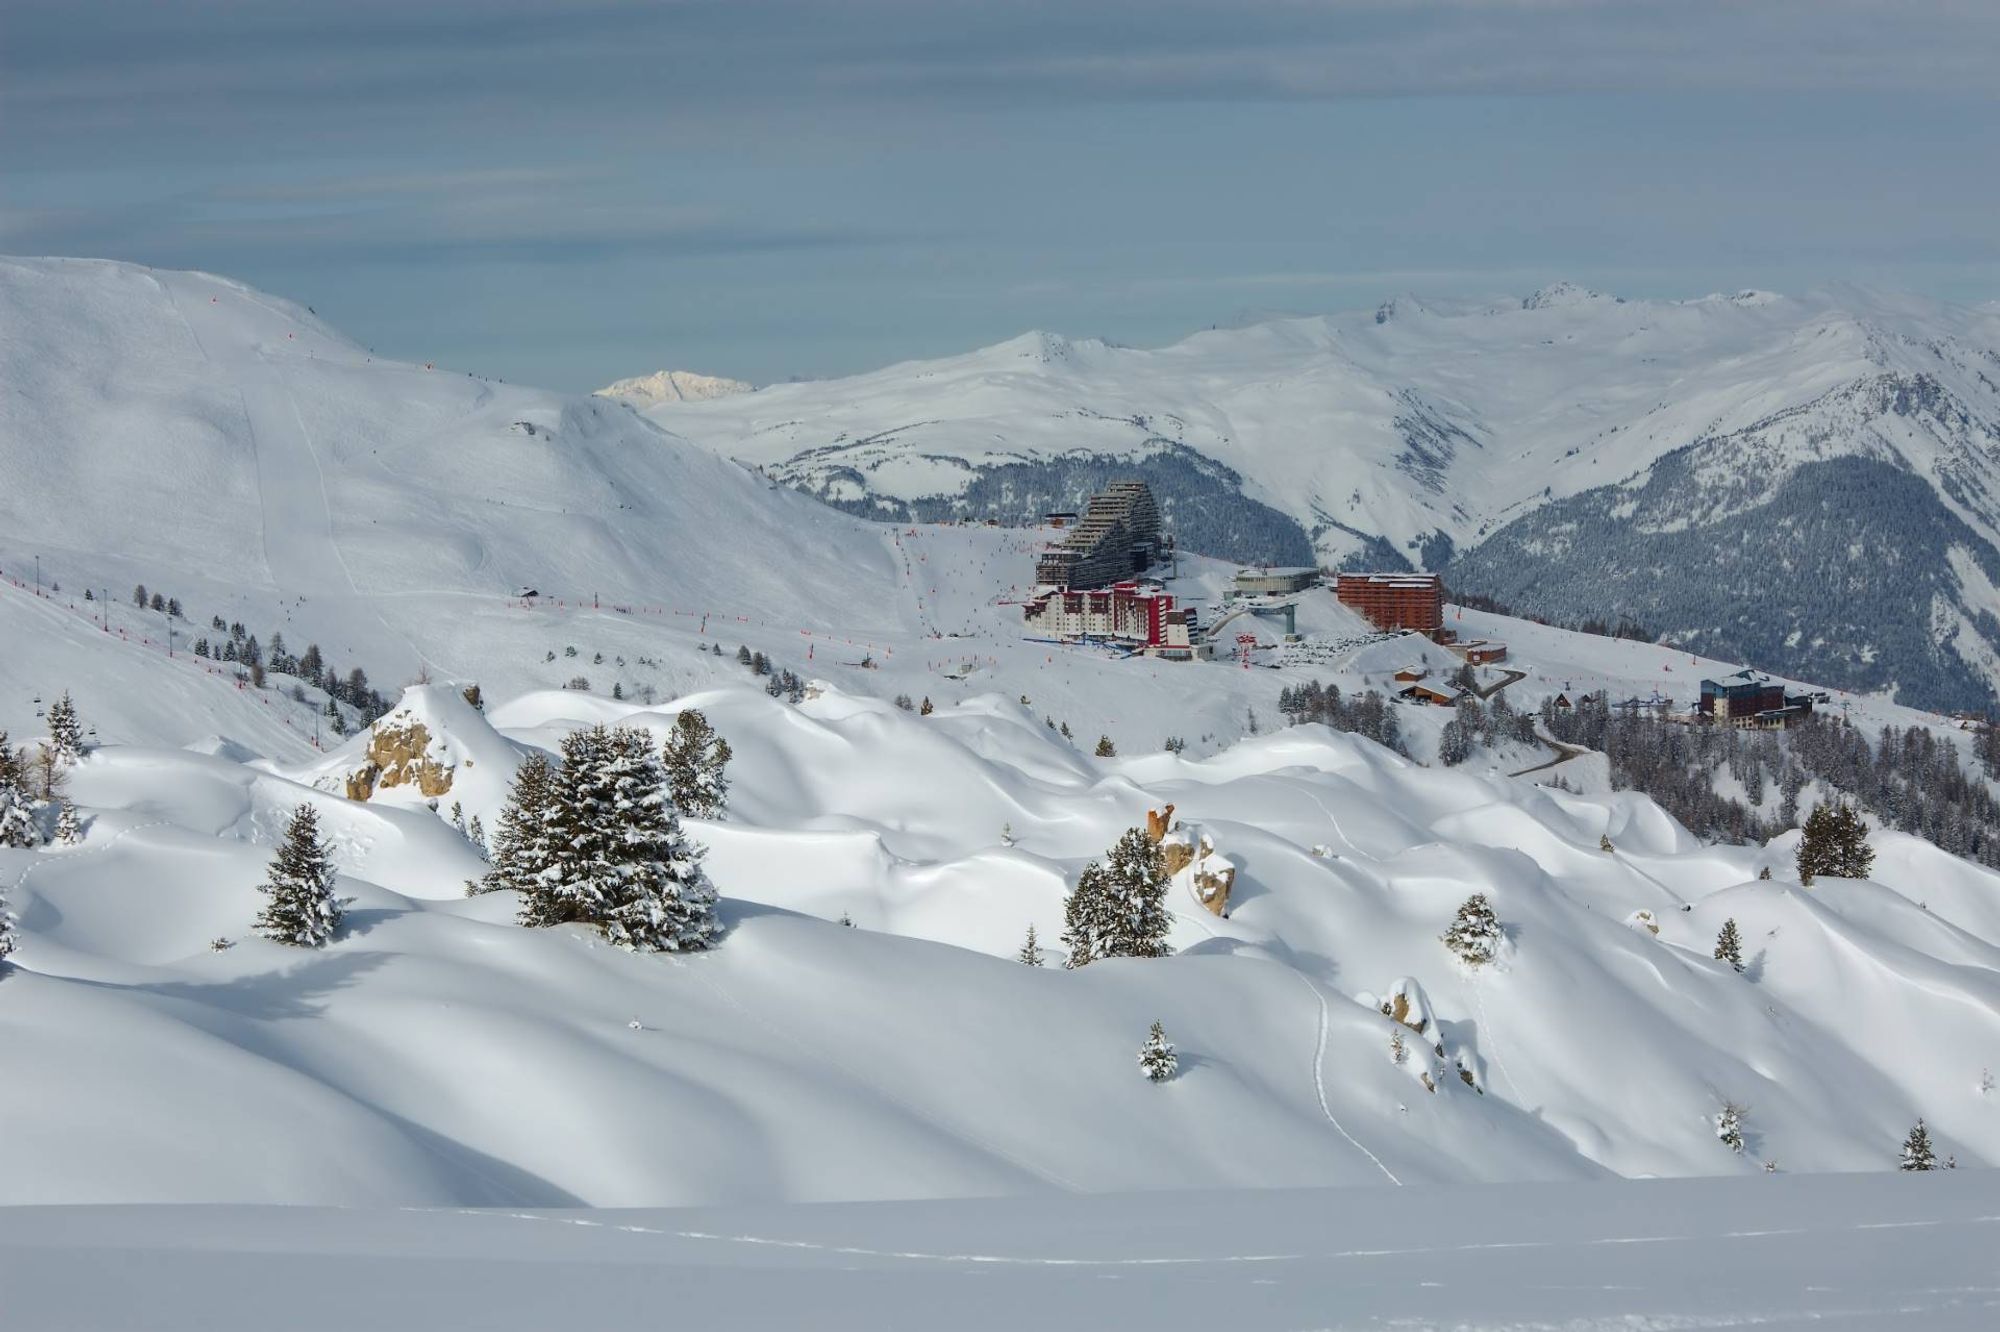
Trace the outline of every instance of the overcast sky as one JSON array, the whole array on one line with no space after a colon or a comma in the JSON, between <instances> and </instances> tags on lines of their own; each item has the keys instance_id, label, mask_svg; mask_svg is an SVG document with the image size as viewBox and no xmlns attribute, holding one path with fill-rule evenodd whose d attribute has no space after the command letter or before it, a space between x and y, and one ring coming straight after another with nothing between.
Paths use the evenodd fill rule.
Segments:
<instances>
[{"instance_id":1,"label":"overcast sky","mask_svg":"<svg viewBox=\"0 0 2000 1332\"><path fill-rule=\"evenodd\" d=\"M1342 309L1406 291L1437 297L1521 294L1559 276L1632 296L1859 281L1970 301L2000 297L2000 0L1661 0L1246 0L1200 5L1171 0L826 0L641 3L636 0L0 0L0 251L103 256L221 272L301 301L379 351L572 390L664 366L769 381L961 351L1035 327L1147 345L1265 313Z\"/></svg>"}]
</instances>

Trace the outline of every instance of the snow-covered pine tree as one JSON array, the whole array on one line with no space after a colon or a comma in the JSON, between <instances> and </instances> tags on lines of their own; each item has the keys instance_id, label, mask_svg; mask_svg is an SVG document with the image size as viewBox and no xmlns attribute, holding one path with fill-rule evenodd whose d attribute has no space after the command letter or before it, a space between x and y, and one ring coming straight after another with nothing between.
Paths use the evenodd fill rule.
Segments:
<instances>
[{"instance_id":1,"label":"snow-covered pine tree","mask_svg":"<svg viewBox=\"0 0 2000 1332\"><path fill-rule=\"evenodd\" d=\"M9 911L4 893L0 893L0 964L4 964L16 945L13 919Z\"/></svg>"},{"instance_id":2,"label":"snow-covered pine tree","mask_svg":"<svg viewBox=\"0 0 2000 1332\"><path fill-rule=\"evenodd\" d=\"M338 930L343 906L334 893L335 873L327 847L320 840L316 813L311 803L297 805L288 824L284 839L267 872L267 879L260 889L269 899L256 921L256 927L265 937L286 945L314 948L324 947Z\"/></svg>"},{"instance_id":3,"label":"snow-covered pine tree","mask_svg":"<svg viewBox=\"0 0 2000 1332\"><path fill-rule=\"evenodd\" d=\"M683 815L703 819L719 819L726 809L728 782L725 770L733 752L698 709L688 708L677 715L673 729L663 746L662 757L667 785L673 801Z\"/></svg>"},{"instance_id":4,"label":"snow-covered pine tree","mask_svg":"<svg viewBox=\"0 0 2000 1332\"><path fill-rule=\"evenodd\" d=\"M1713 955L1715 959L1728 962L1736 972L1744 971L1739 930L1733 918L1727 918L1719 933Z\"/></svg>"},{"instance_id":5,"label":"snow-covered pine tree","mask_svg":"<svg viewBox=\"0 0 2000 1332\"><path fill-rule=\"evenodd\" d=\"M922 700L918 709L919 715L926 716L932 715L934 711L933 703L927 695Z\"/></svg>"},{"instance_id":6,"label":"snow-covered pine tree","mask_svg":"<svg viewBox=\"0 0 2000 1332\"><path fill-rule=\"evenodd\" d=\"M1938 1168L1928 1132L1924 1122L1920 1117L1903 1144L1899 1169L1906 1172L1934 1170Z\"/></svg>"},{"instance_id":7,"label":"snow-covered pine tree","mask_svg":"<svg viewBox=\"0 0 2000 1332\"><path fill-rule=\"evenodd\" d=\"M60 804L55 836L55 840L61 845L78 845L82 840L83 836L81 824L74 805L71 801L64 799Z\"/></svg>"},{"instance_id":8,"label":"snow-covered pine tree","mask_svg":"<svg viewBox=\"0 0 2000 1332\"><path fill-rule=\"evenodd\" d=\"M1170 922L1164 903L1169 881L1165 860L1143 829L1133 828L1121 836L1108 853L1103 866L1094 861L1087 864L1065 906L1064 946L1068 951L1067 968L1077 968L1099 959L1114 957L1165 957L1172 951L1166 941Z\"/></svg>"},{"instance_id":9,"label":"snow-covered pine tree","mask_svg":"<svg viewBox=\"0 0 2000 1332\"><path fill-rule=\"evenodd\" d=\"M1452 952L1468 965L1476 967L1491 962L1497 955L1504 934L1495 914L1484 894L1473 894L1459 909L1453 924L1443 937L1443 941Z\"/></svg>"},{"instance_id":10,"label":"snow-covered pine tree","mask_svg":"<svg viewBox=\"0 0 2000 1332\"><path fill-rule=\"evenodd\" d=\"M538 751L521 761L511 784L509 798L500 815L489 858L491 867L474 888L480 893L509 889L528 892L551 861L550 821L555 792L555 769L544 754Z\"/></svg>"},{"instance_id":11,"label":"snow-covered pine tree","mask_svg":"<svg viewBox=\"0 0 2000 1332\"><path fill-rule=\"evenodd\" d=\"M1717 1138L1740 1156L1745 1150L1742 1128L1743 1122L1747 1116L1748 1108L1727 1099L1715 1118L1715 1129Z\"/></svg>"},{"instance_id":12,"label":"snow-covered pine tree","mask_svg":"<svg viewBox=\"0 0 2000 1332\"><path fill-rule=\"evenodd\" d=\"M1117 756L1115 745L1109 736L1101 734L1094 751L1095 756L1101 758L1108 758Z\"/></svg>"},{"instance_id":13,"label":"snow-covered pine tree","mask_svg":"<svg viewBox=\"0 0 2000 1332\"><path fill-rule=\"evenodd\" d=\"M65 766L76 763L83 754L83 733L74 704L69 693L65 691L48 709L48 746L54 759Z\"/></svg>"},{"instance_id":14,"label":"snow-covered pine tree","mask_svg":"<svg viewBox=\"0 0 2000 1332\"><path fill-rule=\"evenodd\" d=\"M471 817L467 827L466 835L476 851L484 858L488 856L488 849L482 819L476 814Z\"/></svg>"},{"instance_id":15,"label":"snow-covered pine tree","mask_svg":"<svg viewBox=\"0 0 2000 1332\"><path fill-rule=\"evenodd\" d=\"M1011 822L1005 822L1001 832L1001 846L1006 847L1011 847L1015 845L1015 836L1012 829Z\"/></svg>"},{"instance_id":16,"label":"snow-covered pine tree","mask_svg":"<svg viewBox=\"0 0 2000 1332\"><path fill-rule=\"evenodd\" d=\"M26 767L19 754L12 746L6 731L0 728L0 847L24 849L41 845L41 829L35 818L26 787Z\"/></svg>"},{"instance_id":17,"label":"snow-covered pine tree","mask_svg":"<svg viewBox=\"0 0 2000 1332\"><path fill-rule=\"evenodd\" d=\"M1162 1023L1156 1020L1151 1026L1148 1038L1139 1051L1138 1062L1142 1071L1150 1081L1157 1083L1171 1079L1177 1071L1178 1059L1174 1046L1166 1039Z\"/></svg>"},{"instance_id":18,"label":"snow-covered pine tree","mask_svg":"<svg viewBox=\"0 0 2000 1332\"><path fill-rule=\"evenodd\" d=\"M1035 967L1045 966L1044 954L1039 945L1035 926L1031 923L1027 928L1024 944L1017 956L1017 960L1024 965Z\"/></svg>"},{"instance_id":19,"label":"snow-covered pine tree","mask_svg":"<svg viewBox=\"0 0 2000 1332\"><path fill-rule=\"evenodd\" d=\"M1606 853L1611 853L1615 851L1614 845L1606 834L1601 834L1599 849Z\"/></svg>"},{"instance_id":20,"label":"snow-covered pine tree","mask_svg":"<svg viewBox=\"0 0 2000 1332\"><path fill-rule=\"evenodd\" d=\"M1761 868L1757 877L1761 881L1769 881L1772 877L1772 873L1771 869L1768 865Z\"/></svg>"},{"instance_id":21,"label":"snow-covered pine tree","mask_svg":"<svg viewBox=\"0 0 2000 1332\"><path fill-rule=\"evenodd\" d=\"M550 925L573 921L594 924L613 945L637 951L692 951L708 948L716 938L715 893L700 866L703 851L686 837L665 788L664 776L650 734L642 729L597 726L565 736L549 827L552 835L550 863L523 898L520 920L524 925Z\"/></svg>"}]
</instances>

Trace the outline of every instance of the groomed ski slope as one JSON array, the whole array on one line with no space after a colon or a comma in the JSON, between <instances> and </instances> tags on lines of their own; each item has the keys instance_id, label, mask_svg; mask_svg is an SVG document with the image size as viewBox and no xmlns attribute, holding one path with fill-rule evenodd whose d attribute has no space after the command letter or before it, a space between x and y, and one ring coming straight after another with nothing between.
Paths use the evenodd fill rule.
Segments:
<instances>
[{"instance_id":1,"label":"groomed ski slope","mask_svg":"<svg viewBox=\"0 0 2000 1332\"><path fill-rule=\"evenodd\" d=\"M1212 758L1089 759L1012 702L986 695L923 717L829 689L797 707L739 687L691 696L736 750L730 818L699 825L730 932L714 953L684 958L624 955L580 929L519 930L510 895L462 896L480 862L447 822L401 788L362 804L335 795L365 741L297 768L221 753L111 747L93 752L71 777L88 828L82 846L0 853L23 940L0 990L0 1036L15 1071L0 1089L12 1160L0 1194L9 1203L272 1202L381 1206L645 1206L1341 1184L1378 1188L1451 1182L1888 1169L1916 1116L1967 1167L2000 1160L2000 1108L1980 1083L2000 1036L2000 917L1995 877L1908 838L1878 833L1880 883L1790 882L1786 850L1702 847L1640 796L1583 797L1407 763L1366 742L1308 726L1242 742ZM1167 802L1240 870L1226 921L1174 886L1175 958L1034 970L1011 960L1029 923L1055 951L1065 891L1083 862ZM477 713L444 688L406 699L465 779L448 796L492 828L508 765L573 725L602 720L666 730L673 714L565 692L530 695ZM252 936L258 883L284 816L302 798L317 803L353 903L345 936L324 952L299 954ZM1497 965L1468 973L1437 939L1472 891L1489 895L1509 933ZM1377 1001L1416 980L1446 1054L1411 1032L1399 1067ZM1135 1050L1155 1018L1181 1049L1180 1078L1157 1087L1139 1077ZM1750 1107L1744 1156L1716 1141L1712 1118L1726 1099ZM1708 955L1725 916L1742 927L1748 971L1740 976Z\"/></svg>"},{"instance_id":2,"label":"groomed ski slope","mask_svg":"<svg viewBox=\"0 0 2000 1332\"><path fill-rule=\"evenodd\" d=\"M165 1332L454 1327L492 1329L705 1327L811 1327L829 1332L997 1332L1138 1327L1176 1332L1433 1327L1478 1331L1840 1327L1974 1332L1994 1322L1995 1175L1961 1170L1952 1174L1450 1187L1367 1196L1312 1189L676 1211L340 1211L318 1208L33 1208L0 1210L0 1280L8 1291L9 1327L24 1332L139 1325Z\"/></svg>"}]
</instances>

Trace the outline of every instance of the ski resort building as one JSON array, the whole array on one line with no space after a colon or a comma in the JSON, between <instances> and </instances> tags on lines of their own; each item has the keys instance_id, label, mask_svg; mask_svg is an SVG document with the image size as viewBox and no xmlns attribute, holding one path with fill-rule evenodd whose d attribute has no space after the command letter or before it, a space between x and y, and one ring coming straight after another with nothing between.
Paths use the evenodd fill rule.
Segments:
<instances>
[{"instance_id":1,"label":"ski resort building","mask_svg":"<svg viewBox=\"0 0 2000 1332\"><path fill-rule=\"evenodd\" d=\"M1702 679L1696 711L1698 716L1713 723L1739 728L1774 728L1788 726L1810 714L1815 700L1812 695L1788 693L1783 685L1757 672L1746 669L1719 680Z\"/></svg>"},{"instance_id":2,"label":"ski resort building","mask_svg":"<svg viewBox=\"0 0 2000 1332\"><path fill-rule=\"evenodd\" d=\"M1236 594L1244 596L1287 595L1307 590L1318 584L1322 575L1319 569L1312 567L1291 567L1287 568L1246 568L1237 573L1234 580Z\"/></svg>"},{"instance_id":3,"label":"ski resort building","mask_svg":"<svg viewBox=\"0 0 2000 1332\"><path fill-rule=\"evenodd\" d=\"M1147 485L1140 480L1114 481L1105 491L1093 497L1062 541L1043 550L1036 563L1036 583L1055 589L1100 589L1143 572L1161 557L1165 549L1157 505Z\"/></svg>"},{"instance_id":4,"label":"ski resort building","mask_svg":"<svg viewBox=\"0 0 2000 1332\"><path fill-rule=\"evenodd\" d=\"M1361 613L1382 630L1413 630L1436 638L1443 633L1443 589L1441 577L1435 574L1343 573L1337 577L1336 596L1341 603Z\"/></svg>"},{"instance_id":5,"label":"ski resort building","mask_svg":"<svg viewBox=\"0 0 2000 1332\"><path fill-rule=\"evenodd\" d=\"M1470 665L1486 665L1504 662L1509 654L1505 643L1481 639L1465 642L1446 644L1446 650Z\"/></svg>"},{"instance_id":6,"label":"ski resort building","mask_svg":"<svg viewBox=\"0 0 2000 1332\"><path fill-rule=\"evenodd\" d=\"M1192 607L1176 607L1174 596L1158 588L1127 580L1105 589L1069 589L1050 592L1027 603L1023 617L1030 635L1066 641L1098 640L1123 644L1169 659L1186 660L1195 656L1199 613Z\"/></svg>"}]
</instances>

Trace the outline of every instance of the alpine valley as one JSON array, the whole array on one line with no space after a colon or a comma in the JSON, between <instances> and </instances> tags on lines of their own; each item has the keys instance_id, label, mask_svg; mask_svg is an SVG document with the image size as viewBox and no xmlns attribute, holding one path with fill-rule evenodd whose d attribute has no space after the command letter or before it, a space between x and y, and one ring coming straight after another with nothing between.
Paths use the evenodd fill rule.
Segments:
<instances>
[{"instance_id":1,"label":"alpine valley","mask_svg":"<svg viewBox=\"0 0 2000 1332\"><path fill-rule=\"evenodd\" d=\"M1423 309L1215 331L1153 353L1035 335L957 360L699 400L695 378L657 379L649 409L378 357L298 305L225 278L93 259L0 260L0 1283L0 1325L18 1329L727 1326L1063 1328L1990 1326L2000 1107L2000 829L1984 736L1912 704L1985 698L2000 516L1994 316L1853 298L1632 304L1555 288L1519 308ZM1045 511L1134 475L1152 483L1180 549L1162 584L1223 649L1184 662L1023 628ZM1428 636L1383 630L1315 584L1282 606L1233 598L1238 559L1441 565L1457 585L1559 621L1630 603L1664 641L1594 635L1463 604L1445 610L1460 639L1507 644L1506 661L1463 664ZM1668 724L1622 702L1730 675L1747 659L1795 666L1771 688L1823 700L1793 731ZM1843 859L1815 863L1803 824L1850 795Z\"/></svg>"},{"instance_id":2,"label":"alpine valley","mask_svg":"<svg viewBox=\"0 0 2000 1332\"><path fill-rule=\"evenodd\" d=\"M1683 301L1625 300L1559 283L1512 302L1455 305L1404 298L1364 312L1214 329L1154 351L1036 332L966 355L703 402L666 402L648 411L680 435L851 511L890 519L989 518L1017 524L1077 503L1114 474L1144 477L1188 548L1228 559L1443 571L1452 590L1563 624L1607 619L1607 605L1660 641L1934 708L1982 708L2000 677L2000 546L2000 308L1951 306L1846 287L1793 298L1754 290Z\"/></svg>"}]
</instances>

